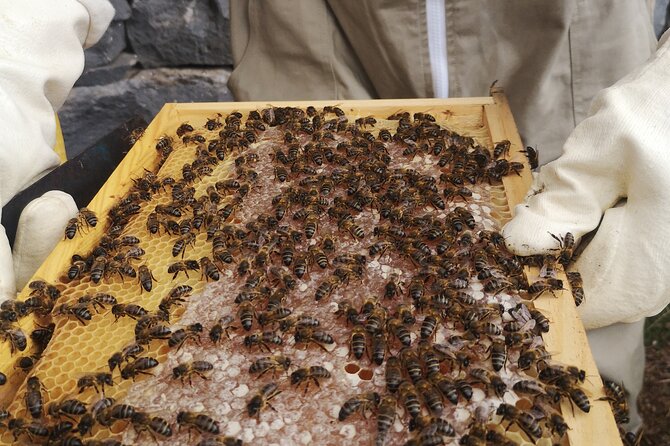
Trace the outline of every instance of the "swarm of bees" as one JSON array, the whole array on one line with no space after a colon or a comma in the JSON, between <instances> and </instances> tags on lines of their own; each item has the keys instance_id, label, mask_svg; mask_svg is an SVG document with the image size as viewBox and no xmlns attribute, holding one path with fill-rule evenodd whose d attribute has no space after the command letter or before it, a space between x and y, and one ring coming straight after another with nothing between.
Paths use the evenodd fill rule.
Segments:
<instances>
[{"instance_id":1,"label":"swarm of bees","mask_svg":"<svg viewBox=\"0 0 670 446\"><path fill-rule=\"evenodd\" d=\"M396 127L376 130L379 118L364 115L351 122L342 109L332 106L322 108L272 107L248 113L216 114L201 127L183 122L172 136L164 134L156 143L158 167L133 180L132 189L107 212L105 233L89 252L74 255L60 285L34 282L29 300L2 305L0 333L15 352L26 351L26 337L14 322L29 314L91 326L99 317L133 323L132 341L106 358L105 371L94 370L77 378L78 393L54 402L36 375L27 379L23 405L31 419L3 416L15 440L54 444L122 444L116 440L85 439L94 430L123 428L168 444L182 430L196 436L198 445L240 445L241 439L223 435L226 427L207 413L182 410L172 416L152 413L104 394L120 382L167 379L176 386L196 386L216 372L218 363L196 357L159 373L155 346L166 345L172 357L185 348L218 348L230 344L245 352L254 390L246 400L245 417L259 420L269 415L282 398L320 392L340 370L298 360L290 353L296 349L314 350L328 358L339 344L348 348L348 360L381 371L385 385L341 397L338 419L343 423L375 417L369 431L379 446L404 437L409 445L437 445L455 441L465 445L515 445L505 434L513 426L531 443L546 437L560 440L569 429L557 407L565 400L584 413L590 410L590 400L581 388L584 371L552 362L539 337L550 329L547 318L531 306L533 298L565 288L553 265L569 263L574 246L572 234L552 235L559 245L555 255L521 259L505 250L503 237L470 206L489 187L496 187L504 176L520 174L525 165L508 160L512 143L501 140L491 150L436 123L432 114L398 112L385 119ZM215 322L175 325L177 316L199 295L181 279L208 283L231 281L226 298L235 311L217 315ZM106 291L71 297L67 283L90 283L92 287L120 281L138 297L125 303ZM473 414L465 428L447 417L456 407L468 407L478 392L495 402L486 414ZM151 270L147 258L154 237L170 238L166 271ZM66 239L97 223L97 216L85 208L66 228ZM40 351L26 362L32 368L53 335L54 322L30 333ZM368 287L374 263L404 265L385 276L378 289ZM191 162L178 166L176 175L165 176L160 169L170 164L173 153L194 152ZM142 295L151 295L166 280L171 286L156 308L143 304ZM528 283L522 266L535 263L543 268L540 280ZM512 393L531 402L531 410L519 409L505 398ZM325 309L317 314L302 311L301 299ZM268 196L268 207L260 208L250 201L260 193ZM145 232L129 234L130 223L140 219ZM399 438L392 427L399 419L408 430ZM573 290L582 290L576 273L568 277ZM343 338L328 328L334 324L348 334ZM352 291L366 285L364 296ZM473 293L475 284L483 296Z\"/></svg>"}]
</instances>

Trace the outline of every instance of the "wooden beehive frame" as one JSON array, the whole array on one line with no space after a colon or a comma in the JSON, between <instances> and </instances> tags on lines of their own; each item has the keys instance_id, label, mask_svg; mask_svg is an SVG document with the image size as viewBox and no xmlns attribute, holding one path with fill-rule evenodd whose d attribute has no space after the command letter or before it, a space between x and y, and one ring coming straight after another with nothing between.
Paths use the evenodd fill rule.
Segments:
<instances>
[{"instance_id":1,"label":"wooden beehive frame","mask_svg":"<svg viewBox=\"0 0 670 446\"><path fill-rule=\"evenodd\" d=\"M552 329L543 336L547 349L556 361L577 366L585 370L588 377L585 387L592 400L591 412L587 415L573 410L569 401L563 403L562 412L570 428L566 442L571 445L622 444L608 402L595 400L602 394L602 384L587 341L586 335L569 290L557 293L558 299L547 293L533 302L552 322ZM141 177L145 169L152 170L157 166L158 154L154 148L155 141L167 131L173 131L180 122L199 122L216 113L245 112L268 107L268 103L248 102L244 103L230 103L166 104L147 129L143 137L128 154L88 207L100 216L105 215L112 205L131 188L133 178ZM445 113L473 112L480 113L492 141L511 140L510 160L527 163L524 155L518 151L523 147L506 98L500 89L494 89L489 97L440 100L436 99L341 101L337 104L348 112L368 115L385 116L399 110ZM73 254L89 251L104 231L104 221L86 236L60 243L36 273L34 277L51 282L57 282L69 265L69 260ZM7 343L0 346L0 370L8 376L8 384L0 389L0 401L7 407L26 375L15 370L13 365L16 358L11 356ZM507 204L511 210L522 200L531 183L531 172L525 168L520 176L507 176L503 180ZM300 107L333 105L332 101L312 101L308 102L272 103L276 106L290 105ZM19 326L28 334L34 327L34 319L29 317L21 320ZM31 290L23 289L19 299L25 299ZM537 276L537 271L526 270L530 278Z\"/></svg>"}]
</instances>

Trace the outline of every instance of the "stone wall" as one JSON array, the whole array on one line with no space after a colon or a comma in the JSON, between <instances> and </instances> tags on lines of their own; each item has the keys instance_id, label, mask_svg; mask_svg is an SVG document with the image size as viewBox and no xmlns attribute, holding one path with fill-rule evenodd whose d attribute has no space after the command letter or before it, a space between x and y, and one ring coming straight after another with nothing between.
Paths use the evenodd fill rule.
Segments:
<instances>
[{"instance_id":1,"label":"stone wall","mask_svg":"<svg viewBox=\"0 0 670 446\"><path fill-rule=\"evenodd\" d=\"M139 115L150 121L166 102L232 101L232 97L226 85L232 66L229 31L229 0L111 0L116 10L114 20L100 42L85 51L85 70L59 113L69 157L76 155L129 118Z\"/></svg>"}]
</instances>

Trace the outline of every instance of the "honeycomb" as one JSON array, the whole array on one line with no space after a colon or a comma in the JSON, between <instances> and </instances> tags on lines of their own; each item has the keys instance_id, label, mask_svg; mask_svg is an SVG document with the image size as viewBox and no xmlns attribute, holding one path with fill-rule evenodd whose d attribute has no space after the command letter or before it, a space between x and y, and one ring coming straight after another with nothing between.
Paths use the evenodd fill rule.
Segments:
<instances>
[{"instance_id":1,"label":"honeycomb","mask_svg":"<svg viewBox=\"0 0 670 446\"><path fill-rule=\"evenodd\" d=\"M299 367L322 366L330 373L330 377L300 388L290 384L289 372L253 377L247 372L251 362L267 354L258 349L247 349L243 343L244 337L259 330L255 321L251 331L232 330L230 338L213 345L205 333L220 318L231 314L239 325L236 306L232 301L241 291L246 278L237 272L237 264L221 264L221 281L207 282L199 271L179 274L176 280L166 269L178 259L171 254L177 237L162 230L157 234L147 232L147 219L156 206L171 204L170 186L160 189L130 218L121 235L137 235L145 252L133 266L147 265L155 278L150 292L145 291L138 280L113 274L94 284L88 274L70 281L64 268L58 286L63 289L56 305L75 304L82 295L101 293L113 294L120 304L137 304L154 313L162 300L177 284L193 287L184 304L172 312L169 325L173 330L199 322L206 328L199 342L187 342L178 350L169 348L165 341L152 341L140 355L155 358L160 365L150 370L152 375L123 380L115 372L113 386L106 386L104 395L171 422L173 433L168 439L157 435L158 444L194 444L209 437L178 428L174 421L179 410L208 414L221 424L221 434L247 441L274 444L341 444L345 442L373 442L376 437L375 418L354 414L341 423L337 418L343 403L353 395L376 390L383 394L385 366L378 366L365 357L357 360L351 356L348 345L351 328L335 315L340 301L349 300L358 309L372 293L378 294L394 273L406 292L416 266L407 260L389 255L369 256L364 277L334 291L331 295L318 302L313 299L318 286L332 274L332 268L322 269L315 264L283 305L294 312L319 316L320 329L333 336L333 344L297 346L293 337L283 335L284 345L272 348L272 354L283 354L292 358L291 373ZM44 319L31 315L18 323L28 334L36 325L45 326L52 320L55 325L53 338L30 372L4 370L11 386L29 376L37 376L45 388L45 407L51 402L77 398L91 406L101 397L92 387L79 393L77 382L85 374L109 371L107 359L134 341L135 320L128 317L115 318L108 307L93 313L85 325L72 316L54 314ZM521 398L510 389L519 377L534 378L516 367L519 352L510 351L509 365L500 372L509 390L501 397L490 395L487 386L472 385L472 398L453 407L445 404L443 416L451 421L459 438L465 435L473 421L493 422L487 426L503 435L495 410L503 401L527 411L530 407L529 399ZM234 212L230 224L242 224L254 220L259 213L273 209L272 199L278 191L272 159L283 132L269 127L247 151L255 153L260 160L243 165L259 173L240 209ZM472 199L449 201L443 210L427 207L422 210L443 219L458 206L467 206L480 230L497 231L511 216L503 186L498 182L472 185ZM316 236L299 244L304 250L330 236L336 240L337 254L367 254L367 248L375 241L371 230L381 222L378 210L358 214L355 221L367 234L361 241L340 231L337 224L322 218ZM180 141L172 126L153 130L153 136L168 134L172 139L173 150L161 164L154 162L158 179L182 179L184 164L193 162L198 143ZM435 113L438 124L468 136L484 147L494 146L478 106L466 113ZM151 442L151 433L139 433L123 421L107 427L96 425L87 439L117 438L127 444ZM494 294L484 292L484 281L472 279L465 290L482 305L500 304L508 311L520 302L518 293L508 290ZM212 166L212 172L194 181L195 197L207 196L207 188L219 181L238 179L233 156ZM245 415L249 399L268 383L278 381L281 393L272 399L273 410L263 410L257 418ZM180 384L172 378L174 366L192 360L206 360L215 366L205 379L195 375L191 384ZM401 157L396 146L392 166L434 174L435 156L419 154L411 158ZM99 226L66 243L77 243L77 253L86 255L99 243L106 220L101 214ZM212 256L211 243L202 229L184 252L184 260ZM406 414L401 406L384 441L391 445L408 440ZM25 406L26 382L22 383L8 408L13 417L30 419ZM210 131L203 127L206 119L218 119L212 114L188 121L196 128L188 136L201 135L208 141L216 138L220 128ZM382 119L396 109L377 114L377 123L367 129L378 135L381 128L394 132L398 121ZM533 439L521 431L517 423L509 424L506 436L522 445ZM443 345L450 336L464 331L444 325L437 328L435 342ZM156 141L147 134L133 150L151 150ZM368 115L363 111L348 109L349 122ZM390 310L405 298L379 301ZM472 359L473 365L484 367L489 359L483 356ZM8 430L1 439L8 444L14 438ZM542 337L534 335L531 346L540 346ZM417 325L411 334L412 345L417 344ZM535 444L551 444L551 436L538 440ZM31 342L21 356L36 351ZM388 349L397 353L400 347L396 340ZM301 145L310 139L302 134ZM417 312L419 321L426 316ZM222 205L231 199L225 196Z\"/></svg>"}]
</instances>

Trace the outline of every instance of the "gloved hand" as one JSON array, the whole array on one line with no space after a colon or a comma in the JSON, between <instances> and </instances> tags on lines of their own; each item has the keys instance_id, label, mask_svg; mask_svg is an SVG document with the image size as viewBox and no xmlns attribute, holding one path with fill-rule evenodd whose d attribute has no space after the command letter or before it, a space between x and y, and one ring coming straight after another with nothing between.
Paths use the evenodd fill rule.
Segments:
<instances>
[{"instance_id":1,"label":"gloved hand","mask_svg":"<svg viewBox=\"0 0 670 446\"><path fill-rule=\"evenodd\" d=\"M114 10L107 0L0 0L0 136L0 206L4 206L15 194L58 165L59 160L53 149L56 137L55 111L61 107L74 83L83 70L84 60L83 48L91 45L99 39L113 17ZM0 227L0 300L15 297L18 285L22 287L63 234L65 223L77 210L72 198L61 192L51 192L29 204L20 218L13 260L4 229Z\"/></svg>"},{"instance_id":2,"label":"gloved hand","mask_svg":"<svg viewBox=\"0 0 670 446\"><path fill-rule=\"evenodd\" d=\"M670 114L670 45L667 32L661 40L656 54L643 66L597 96L593 103L590 116L578 125L565 144L564 153L559 159L543 167L535 179L525 202L516 207L516 216L502 229L509 249L520 255L546 253L557 247L557 242L548 234L563 235L570 231L577 240L600 225L594 238L574 265L582 274L586 299L579 309L586 330L621 322L633 322L660 312L670 301ZM622 197L628 199L623 206L613 207Z\"/></svg>"}]
</instances>

